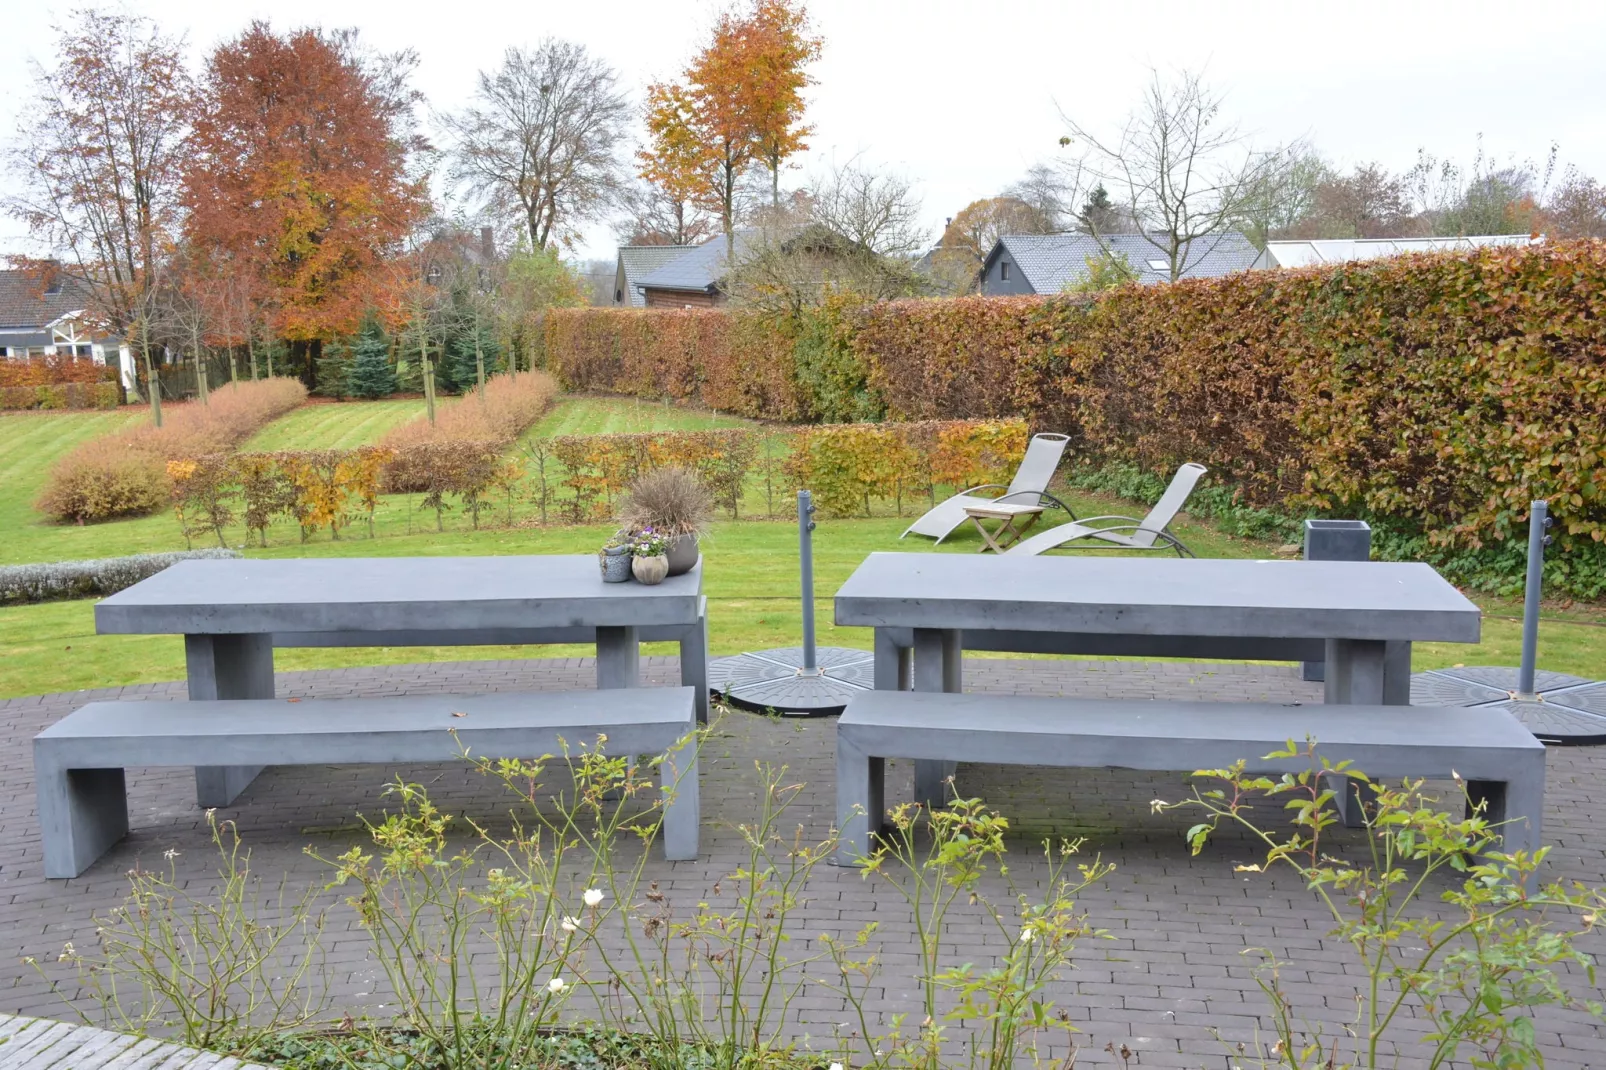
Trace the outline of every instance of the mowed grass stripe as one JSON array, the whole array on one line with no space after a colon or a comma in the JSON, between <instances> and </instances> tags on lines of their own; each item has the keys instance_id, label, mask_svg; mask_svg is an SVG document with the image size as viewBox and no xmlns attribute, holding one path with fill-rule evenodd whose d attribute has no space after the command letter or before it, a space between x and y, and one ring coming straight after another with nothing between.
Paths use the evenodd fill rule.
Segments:
<instances>
[{"instance_id":1,"label":"mowed grass stripe","mask_svg":"<svg viewBox=\"0 0 1606 1070\"><path fill-rule=\"evenodd\" d=\"M85 440L121 429L147 416L145 410L131 408L114 411L19 413L0 414L0 518L21 523L25 519L17 510L31 512L31 505L44 485L50 469L59 458Z\"/></svg>"},{"instance_id":2,"label":"mowed grass stripe","mask_svg":"<svg viewBox=\"0 0 1606 1070\"><path fill-rule=\"evenodd\" d=\"M625 398L572 397L559 399L551 411L533 426L527 437L546 437L679 430L700 430L758 426L752 421L711 412Z\"/></svg>"},{"instance_id":3,"label":"mowed grass stripe","mask_svg":"<svg viewBox=\"0 0 1606 1070\"><path fill-rule=\"evenodd\" d=\"M375 443L394 427L423 414L423 402L416 400L325 403L305 405L267 425L242 447L246 452L267 452L285 450L344 449Z\"/></svg>"}]
</instances>

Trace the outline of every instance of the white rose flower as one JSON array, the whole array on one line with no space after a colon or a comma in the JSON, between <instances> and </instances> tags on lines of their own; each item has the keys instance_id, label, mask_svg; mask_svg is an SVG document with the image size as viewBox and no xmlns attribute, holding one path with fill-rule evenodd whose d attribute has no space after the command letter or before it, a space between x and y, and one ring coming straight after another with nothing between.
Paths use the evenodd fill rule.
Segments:
<instances>
[{"instance_id":1,"label":"white rose flower","mask_svg":"<svg viewBox=\"0 0 1606 1070\"><path fill-rule=\"evenodd\" d=\"M579 926L579 920L571 916L564 916L560 922L560 928L565 932L572 933L578 930Z\"/></svg>"},{"instance_id":2,"label":"white rose flower","mask_svg":"<svg viewBox=\"0 0 1606 1070\"><path fill-rule=\"evenodd\" d=\"M834 1062L829 1065L829 1070L844 1070L842 1063L838 1062Z\"/></svg>"},{"instance_id":3,"label":"white rose flower","mask_svg":"<svg viewBox=\"0 0 1606 1070\"><path fill-rule=\"evenodd\" d=\"M604 893L598 889L587 889L583 895L583 902L588 907L596 907L601 903L604 897Z\"/></svg>"},{"instance_id":4,"label":"white rose flower","mask_svg":"<svg viewBox=\"0 0 1606 1070\"><path fill-rule=\"evenodd\" d=\"M568 986L566 982L560 977L554 977L549 981L547 987L550 994L560 994L566 990Z\"/></svg>"},{"instance_id":5,"label":"white rose flower","mask_svg":"<svg viewBox=\"0 0 1606 1070\"><path fill-rule=\"evenodd\" d=\"M1020 942L1030 942L1035 936L1032 926L1028 925L1022 928L1020 938Z\"/></svg>"}]
</instances>

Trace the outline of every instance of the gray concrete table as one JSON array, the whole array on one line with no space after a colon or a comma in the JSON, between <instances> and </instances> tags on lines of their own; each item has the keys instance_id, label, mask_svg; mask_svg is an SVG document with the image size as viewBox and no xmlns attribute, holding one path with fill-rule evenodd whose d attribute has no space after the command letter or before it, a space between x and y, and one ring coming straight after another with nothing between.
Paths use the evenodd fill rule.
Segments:
<instances>
[{"instance_id":1,"label":"gray concrete table","mask_svg":"<svg viewBox=\"0 0 1606 1070\"><path fill-rule=\"evenodd\" d=\"M96 627L101 634L183 634L191 700L274 698L273 647L596 643L598 688L637 686L640 641L674 641L680 643L681 683L697 689L699 719L707 719L706 601L701 594L701 567L652 587L637 583L603 584L594 555L183 561L97 604ZM261 770L249 767L197 768L197 801L204 806L228 805Z\"/></svg>"},{"instance_id":2,"label":"gray concrete table","mask_svg":"<svg viewBox=\"0 0 1606 1070\"><path fill-rule=\"evenodd\" d=\"M1327 703L1409 705L1411 645L1414 641L1478 642L1482 612L1429 566L1417 563L1221 560L1063 556L970 556L924 553L872 553L835 595L835 624L875 628L875 688L959 693L962 648L1018 652L1282 660L1301 660L1313 650L1325 653ZM938 799L947 768L925 761L916 766L917 798Z\"/></svg>"}]
</instances>

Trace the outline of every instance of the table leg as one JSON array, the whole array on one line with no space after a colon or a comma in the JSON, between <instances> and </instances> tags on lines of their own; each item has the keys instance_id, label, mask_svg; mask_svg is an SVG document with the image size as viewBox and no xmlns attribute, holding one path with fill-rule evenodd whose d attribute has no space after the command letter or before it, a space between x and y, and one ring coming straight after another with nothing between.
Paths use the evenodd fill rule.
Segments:
<instances>
[{"instance_id":1,"label":"table leg","mask_svg":"<svg viewBox=\"0 0 1606 1070\"><path fill-rule=\"evenodd\" d=\"M705 612L696 624L687 629L679 643L680 678L682 685L694 688L697 722L705 725L709 718L709 692L708 669L707 620Z\"/></svg>"},{"instance_id":2,"label":"table leg","mask_svg":"<svg viewBox=\"0 0 1606 1070\"><path fill-rule=\"evenodd\" d=\"M1381 641L1345 640L1327 640L1326 658L1325 701L1331 704L1380 705L1387 701L1385 695L1397 695L1400 688L1398 666L1401 646L1405 648L1405 663L1409 666L1409 644L1393 644ZM1361 827L1365 822L1363 806L1372 796L1372 792L1344 777L1333 777L1333 786L1341 802L1340 815L1346 827ZM1409 700L1409 672L1404 673L1405 699Z\"/></svg>"},{"instance_id":3,"label":"table leg","mask_svg":"<svg viewBox=\"0 0 1606 1070\"><path fill-rule=\"evenodd\" d=\"M637 627L632 626L608 626L596 628L597 670L597 689L630 688L639 686L639 644Z\"/></svg>"},{"instance_id":4,"label":"table leg","mask_svg":"<svg viewBox=\"0 0 1606 1070\"><path fill-rule=\"evenodd\" d=\"M921 692L959 693L962 689L961 660L961 632L957 630L914 629L914 656L913 679L914 691ZM941 806L946 802L945 782L954 775L957 762L934 760L915 760L915 800L930 808Z\"/></svg>"},{"instance_id":5,"label":"table leg","mask_svg":"<svg viewBox=\"0 0 1606 1070\"><path fill-rule=\"evenodd\" d=\"M911 689L912 648L897 646L889 629L875 628L874 633L874 654L873 681L875 690L893 690L906 691Z\"/></svg>"},{"instance_id":6,"label":"table leg","mask_svg":"<svg viewBox=\"0 0 1606 1070\"><path fill-rule=\"evenodd\" d=\"M197 701L232 699L270 699L275 696L272 634L227 634L223 635L185 635L185 645L189 699ZM195 768L197 803L204 808L230 805L261 771L263 766L208 766Z\"/></svg>"}]
</instances>

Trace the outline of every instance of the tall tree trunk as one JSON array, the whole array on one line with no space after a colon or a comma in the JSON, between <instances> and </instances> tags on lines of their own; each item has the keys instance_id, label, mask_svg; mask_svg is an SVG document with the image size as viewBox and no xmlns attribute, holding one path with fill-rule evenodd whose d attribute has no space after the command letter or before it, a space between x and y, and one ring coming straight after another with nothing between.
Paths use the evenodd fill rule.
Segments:
<instances>
[{"instance_id":1,"label":"tall tree trunk","mask_svg":"<svg viewBox=\"0 0 1606 1070\"><path fill-rule=\"evenodd\" d=\"M249 329L246 331L246 341L248 352L250 375L252 381L258 380L258 366L254 346L254 331Z\"/></svg>"},{"instance_id":2,"label":"tall tree trunk","mask_svg":"<svg viewBox=\"0 0 1606 1070\"><path fill-rule=\"evenodd\" d=\"M203 405L209 407L209 393L207 379L206 361L201 351L199 322L196 320L192 322L192 351L196 367L196 380L198 396Z\"/></svg>"},{"instance_id":3,"label":"tall tree trunk","mask_svg":"<svg viewBox=\"0 0 1606 1070\"><path fill-rule=\"evenodd\" d=\"M158 374L151 360L148 333L148 324L143 315L140 320L141 347L147 375L147 382L151 400L151 407L153 422L159 429L163 423L160 394L160 384Z\"/></svg>"}]
</instances>

